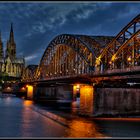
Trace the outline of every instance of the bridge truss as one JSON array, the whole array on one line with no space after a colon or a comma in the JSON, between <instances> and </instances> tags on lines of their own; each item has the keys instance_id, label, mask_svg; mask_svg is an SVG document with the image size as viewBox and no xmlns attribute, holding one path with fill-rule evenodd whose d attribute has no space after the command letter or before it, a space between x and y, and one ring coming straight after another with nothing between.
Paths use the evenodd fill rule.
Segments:
<instances>
[{"instance_id":1,"label":"bridge truss","mask_svg":"<svg viewBox=\"0 0 140 140\"><path fill-rule=\"evenodd\" d=\"M104 72L108 70L121 69L123 69L131 67L140 66L140 15L138 15L119 32L117 36L112 39L111 40L111 41L106 42L104 47L99 43L102 41L101 38L99 42L95 39L95 38L87 36L81 35L75 35L65 34L59 35L53 39L47 47L37 68L35 72L26 76L23 77L22 80L25 81L29 79L32 81L42 80L46 80L52 78L59 78L75 76L80 75L89 75L91 74Z\"/></svg>"}]
</instances>

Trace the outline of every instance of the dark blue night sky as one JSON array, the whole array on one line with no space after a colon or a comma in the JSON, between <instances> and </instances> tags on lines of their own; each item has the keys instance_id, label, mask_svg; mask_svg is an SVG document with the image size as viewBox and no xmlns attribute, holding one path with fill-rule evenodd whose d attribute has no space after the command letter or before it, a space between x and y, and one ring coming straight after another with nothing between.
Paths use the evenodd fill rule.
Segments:
<instances>
[{"instance_id":1,"label":"dark blue night sky","mask_svg":"<svg viewBox=\"0 0 140 140\"><path fill-rule=\"evenodd\" d=\"M15 39L17 46L17 56L24 55L26 60L26 64L38 64L47 46L52 39L57 35L66 33L69 34L74 34L97 35L107 35L114 36L132 19L140 13L140 3L136 2L129 2L125 3L121 2L85 2L73 2L75 1L69 2L29 2L22 2L0 2L0 28L2 35L2 39L5 48L8 37L9 39L10 23L13 22L14 33L15 35Z\"/></svg>"}]
</instances>

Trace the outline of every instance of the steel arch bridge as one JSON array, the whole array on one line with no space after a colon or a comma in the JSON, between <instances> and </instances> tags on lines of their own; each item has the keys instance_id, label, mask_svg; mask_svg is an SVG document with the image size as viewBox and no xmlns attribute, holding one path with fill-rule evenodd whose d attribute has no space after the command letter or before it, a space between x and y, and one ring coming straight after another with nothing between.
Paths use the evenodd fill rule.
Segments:
<instances>
[{"instance_id":1,"label":"steel arch bridge","mask_svg":"<svg viewBox=\"0 0 140 140\"><path fill-rule=\"evenodd\" d=\"M124 27L112 41L106 47L101 53L96 60L96 68L98 68L98 70L105 70L119 68L119 69L123 69L127 67L139 65L140 46L139 42L140 38L139 40L140 20L140 14L137 16Z\"/></svg>"},{"instance_id":2,"label":"steel arch bridge","mask_svg":"<svg viewBox=\"0 0 140 140\"><path fill-rule=\"evenodd\" d=\"M119 69L119 70L123 70L129 68L139 68L140 64L140 14L131 21L120 31L116 37L96 36L76 35L64 34L56 36L49 44L46 49L40 61L40 63L34 73L22 76L22 81L36 81L59 78L66 77L87 75L91 75L103 73L107 71Z\"/></svg>"}]
</instances>

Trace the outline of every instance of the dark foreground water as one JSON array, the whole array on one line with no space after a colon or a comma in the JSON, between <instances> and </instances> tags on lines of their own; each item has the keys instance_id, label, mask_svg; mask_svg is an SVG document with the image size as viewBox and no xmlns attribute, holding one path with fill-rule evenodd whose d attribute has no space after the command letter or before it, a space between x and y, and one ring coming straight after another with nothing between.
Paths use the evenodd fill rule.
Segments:
<instances>
[{"instance_id":1,"label":"dark foreground water","mask_svg":"<svg viewBox=\"0 0 140 140\"><path fill-rule=\"evenodd\" d=\"M79 117L73 117L75 116L69 117L67 117L72 115L68 114L66 115L62 114L63 117L61 117L61 112L58 116L58 113L55 114L51 113L46 109L42 108L31 101L29 101L14 97L8 97L4 96L6 97L0 97L0 137L62 137L84 137L99 138L104 137L102 138L123 137L140 137L140 120L127 120L129 121L123 120L102 120L104 119L97 120ZM66 118L63 116L67 116Z\"/></svg>"}]
</instances>

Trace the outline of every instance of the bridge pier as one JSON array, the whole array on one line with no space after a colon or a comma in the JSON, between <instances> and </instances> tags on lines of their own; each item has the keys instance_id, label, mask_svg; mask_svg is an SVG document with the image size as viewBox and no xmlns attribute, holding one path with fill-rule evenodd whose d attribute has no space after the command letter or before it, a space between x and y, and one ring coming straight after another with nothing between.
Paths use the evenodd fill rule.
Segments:
<instances>
[{"instance_id":1,"label":"bridge pier","mask_svg":"<svg viewBox=\"0 0 140 140\"><path fill-rule=\"evenodd\" d=\"M73 88L73 95L75 100L76 94L79 94L80 99L79 106L79 115L93 116L91 115L93 115L94 107L94 87L92 85L82 84L76 84L78 85L74 85Z\"/></svg>"},{"instance_id":2,"label":"bridge pier","mask_svg":"<svg viewBox=\"0 0 140 140\"><path fill-rule=\"evenodd\" d=\"M54 103L53 106L58 105L60 107L68 107L68 106L72 109L76 107L78 110L79 115L93 116L94 106L94 89L93 85L83 84L75 84L73 85L64 85L46 86L35 86L37 87L29 86L27 88L27 99L33 99L38 102L45 102L45 104ZM77 106L73 106L73 104L76 100L77 104Z\"/></svg>"},{"instance_id":3,"label":"bridge pier","mask_svg":"<svg viewBox=\"0 0 140 140\"><path fill-rule=\"evenodd\" d=\"M97 88L95 94L95 98L96 102L94 110L96 116L104 115L114 116L123 115L121 116L128 115L139 115L140 111L140 89L138 88Z\"/></svg>"},{"instance_id":4,"label":"bridge pier","mask_svg":"<svg viewBox=\"0 0 140 140\"><path fill-rule=\"evenodd\" d=\"M58 85L48 86L50 85L46 86L45 86L40 85L36 86L36 88L34 92L34 97L35 101L39 102L43 102L42 103L44 102L46 103L53 102L58 104L65 103L69 103L69 105L72 101L72 85Z\"/></svg>"},{"instance_id":5,"label":"bridge pier","mask_svg":"<svg viewBox=\"0 0 140 140\"><path fill-rule=\"evenodd\" d=\"M34 99L33 98L34 90L34 86L32 85L28 85L26 86L27 90L27 97L26 98L30 100Z\"/></svg>"},{"instance_id":6,"label":"bridge pier","mask_svg":"<svg viewBox=\"0 0 140 140\"><path fill-rule=\"evenodd\" d=\"M94 90L93 86L89 85L81 85L80 88L80 108L79 112L81 115L85 115L92 116L93 114L93 107L94 103L93 105L94 101Z\"/></svg>"}]
</instances>

